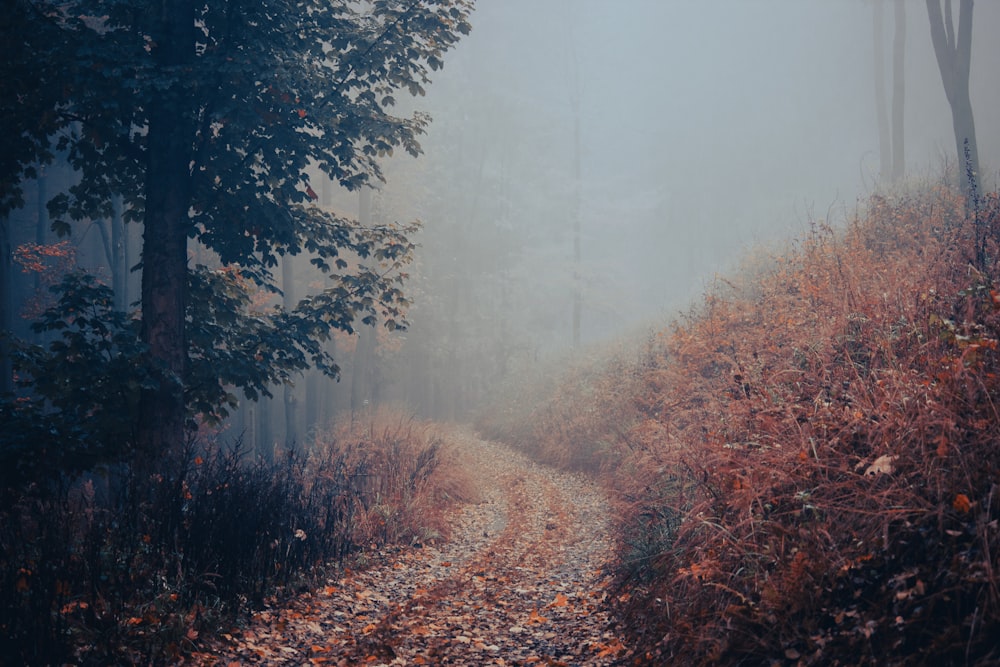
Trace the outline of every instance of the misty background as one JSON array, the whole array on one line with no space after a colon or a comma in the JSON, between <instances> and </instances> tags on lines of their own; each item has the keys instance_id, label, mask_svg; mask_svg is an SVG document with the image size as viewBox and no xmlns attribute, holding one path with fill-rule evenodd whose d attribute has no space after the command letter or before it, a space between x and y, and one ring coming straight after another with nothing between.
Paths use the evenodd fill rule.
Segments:
<instances>
[{"instance_id":1,"label":"misty background","mask_svg":"<svg viewBox=\"0 0 1000 667\"><path fill-rule=\"evenodd\" d=\"M471 418L499 385L571 352L625 335L641 335L681 312L755 247L779 244L803 235L814 221L842 224L879 185L879 142L876 118L872 0L718 0L712 1L480 0L472 17L473 31L450 53L423 97L399 99L400 113L427 111L432 117L419 160L401 154L385 161L386 182L373 192L350 193L313 174L319 204L370 223L421 221L420 245L405 288L413 303L406 332L360 327L359 335L338 334L331 348L342 369L339 383L314 371L259 403L244 400L227 429L263 452L274 443L302 442L342 415L363 416L382 403L400 405L420 416L443 420ZM904 142L908 180L936 179L955 162L951 116L932 47L925 2L906 2ZM980 2L975 5L971 83L984 190L997 188L1000 45L1000 2ZM25 194L29 204L12 215L14 243L54 243L42 202L73 180L65 165L54 164ZM73 230L76 264L108 277L113 233L106 221L84 221ZM324 280L301 255L281 263L281 285L289 304L323 288ZM29 306L44 289L38 277L23 276L16 333L28 335ZM137 271L115 292L123 309L138 298ZM125 229L128 267L139 258L139 231ZM886 69L893 37L892 2L885 2Z\"/></svg>"},{"instance_id":2,"label":"misty background","mask_svg":"<svg viewBox=\"0 0 1000 667\"><path fill-rule=\"evenodd\" d=\"M815 219L837 223L875 188L879 169L873 54L873 4L871 0L630 1L609 3L592 0L480 0L473 18L474 30L449 57L419 106L435 118L423 145L427 155L392 174L385 195L416 186L405 202L426 225L425 254L441 253L442 235L464 234L469 271L487 267L508 284L508 298L521 303L508 326L532 332L531 340L540 350L557 350L571 343L575 158L578 149L583 298L581 336L584 343L601 340L647 321L671 315L699 294L715 273L729 268L748 247L798 235ZM906 2L905 87L905 142L907 173L912 178L936 177L955 156L951 117L932 47L924 2ZM975 8L971 84L985 187L996 188L1000 134L997 127L1000 3L980 1ZM886 50L892 43L892 3L885 3ZM579 146L573 131L579 114Z\"/></svg>"}]
</instances>

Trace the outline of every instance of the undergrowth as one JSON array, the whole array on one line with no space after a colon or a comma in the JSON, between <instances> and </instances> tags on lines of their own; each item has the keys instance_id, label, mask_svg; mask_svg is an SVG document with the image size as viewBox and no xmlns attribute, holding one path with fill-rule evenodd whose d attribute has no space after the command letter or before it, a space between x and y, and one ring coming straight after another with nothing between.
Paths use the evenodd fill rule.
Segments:
<instances>
[{"instance_id":1,"label":"undergrowth","mask_svg":"<svg viewBox=\"0 0 1000 667\"><path fill-rule=\"evenodd\" d=\"M601 366L589 373L598 382L585 390L572 375L520 431L537 434L518 442L550 461L577 459L572 449L605 442L597 465L618 502L621 551L616 605L631 640L633 664L984 665L1000 662L1000 489L1000 380L1000 285L1000 207L996 193L970 203L961 194L945 187L927 187L904 194L876 196L840 230L818 222L805 239L783 254L758 258L736 277L720 281L700 306L660 333L633 364ZM614 406L614 425L589 411L600 404Z\"/></svg>"},{"instance_id":2,"label":"undergrowth","mask_svg":"<svg viewBox=\"0 0 1000 667\"><path fill-rule=\"evenodd\" d=\"M433 540L445 532L442 512L451 503L472 496L456 450L421 424L392 413L380 413L361 426L345 424L326 433L309 452L282 451L273 461L250 459L240 447L222 449L190 445L181 468L138 475L128 465L108 466L54 483L7 490L0 518L0 586L4 592L0 609L0 654L3 664L170 664L197 647L199 635L226 627L238 616L279 596L294 592L361 551L389 543Z\"/></svg>"}]
</instances>

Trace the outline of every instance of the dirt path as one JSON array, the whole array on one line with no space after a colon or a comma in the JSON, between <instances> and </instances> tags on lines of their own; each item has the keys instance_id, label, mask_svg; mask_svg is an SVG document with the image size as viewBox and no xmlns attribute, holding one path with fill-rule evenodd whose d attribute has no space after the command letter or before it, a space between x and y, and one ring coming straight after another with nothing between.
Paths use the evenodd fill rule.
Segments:
<instances>
[{"instance_id":1,"label":"dirt path","mask_svg":"<svg viewBox=\"0 0 1000 667\"><path fill-rule=\"evenodd\" d=\"M269 609L256 614L249 627L223 638L226 644L210 651L214 664L307 665L527 665L531 664L610 665L623 647L609 630L609 619L603 611L602 566L611 559L607 502L600 490L585 479L540 467L501 445L484 442L469 434L459 434L463 445L470 449L484 500L457 512L451 540L441 546L402 550L385 556L378 564L357 572L349 572L320 591L302 595L281 609Z\"/></svg>"}]
</instances>

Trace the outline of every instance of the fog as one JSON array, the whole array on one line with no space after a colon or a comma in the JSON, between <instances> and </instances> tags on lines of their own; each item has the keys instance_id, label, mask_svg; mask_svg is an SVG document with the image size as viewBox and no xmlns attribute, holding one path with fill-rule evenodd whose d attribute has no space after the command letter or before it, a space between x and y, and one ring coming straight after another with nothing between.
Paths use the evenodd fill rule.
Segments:
<instances>
[{"instance_id":1,"label":"fog","mask_svg":"<svg viewBox=\"0 0 1000 667\"><path fill-rule=\"evenodd\" d=\"M473 17L474 30L449 57L418 107L434 116L420 161L395 167L383 195L425 222L424 261L453 261L458 281L501 281L505 287L478 285L469 306L490 307L482 293L505 290L507 324L527 337L537 354L565 349L572 344L574 212L578 203L581 238L581 341L594 342L668 316L684 306L751 247L800 235L813 220L842 221L877 184L879 165L873 66L873 9L871 0L686 2L643 0L610 3L590 0L481 0ZM925 3L907 2L905 133L907 173L911 179L935 176L955 157L951 118L931 44ZM996 187L997 124L1000 3L981 2L975 11L972 93L986 186ZM892 5L886 4L886 44L892 49Z\"/></svg>"},{"instance_id":2,"label":"fog","mask_svg":"<svg viewBox=\"0 0 1000 667\"><path fill-rule=\"evenodd\" d=\"M385 179L366 206L365 222L422 221L418 251L404 289L412 302L404 332L360 327L360 337L340 333L330 348L342 370L339 383L312 372L281 389L284 401L243 401L229 432L247 434L247 443L266 451L272 442L295 441L337 419L383 403L399 404L423 417L469 419L500 383L569 353L664 325L758 247L782 247L818 221L841 225L881 184L875 89L872 0L723 0L688 2L665 0L479 0L472 18L473 30L452 50L422 97L398 96L400 115L425 111L432 117L419 159L399 154L384 163ZM951 114L933 51L925 2L906 1L905 122L906 183L940 178L946 165L956 166ZM997 188L1000 48L1000 2L977 2L974 21L971 86L984 188ZM12 216L13 243L53 241L43 201L75 178L63 160L26 190L27 205ZM76 262L100 275L109 275L111 232L96 221L83 221L74 233ZM281 264L282 288L301 299L325 284L302 256ZM359 216L359 195L336 187L312 173L323 207ZM37 278L23 277L18 289L16 333L27 335L31 295L41 290ZM140 256L140 229L123 228L124 267ZM137 298L139 273L131 272L115 290L121 305ZM893 4L884 2L886 62L893 39Z\"/></svg>"}]
</instances>

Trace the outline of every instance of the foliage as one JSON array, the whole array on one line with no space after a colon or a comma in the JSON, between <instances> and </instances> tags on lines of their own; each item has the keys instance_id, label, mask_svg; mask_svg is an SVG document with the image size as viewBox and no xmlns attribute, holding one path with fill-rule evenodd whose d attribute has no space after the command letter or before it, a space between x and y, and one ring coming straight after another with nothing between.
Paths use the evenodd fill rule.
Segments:
<instances>
[{"instance_id":1,"label":"foliage","mask_svg":"<svg viewBox=\"0 0 1000 667\"><path fill-rule=\"evenodd\" d=\"M805 664L972 664L996 660L992 638L1000 624L995 531L989 528L1000 510L994 496L998 418L994 405L997 389L995 266L986 275L969 269L976 256L974 231L965 220L964 200L954 192L932 189L896 199L874 196L866 213L840 234L821 225L790 255L772 258L732 288L709 295L703 308L663 336L661 368L649 374L640 401L647 418L632 434L640 444L619 484L634 495L633 516L667 510L682 517L670 544L643 563L644 584L634 573L621 583L631 596L622 611L635 620L638 640L652 661L671 654L686 662L761 663L778 655ZM982 214L990 223L990 257L997 258L998 209L995 194Z\"/></svg>"},{"instance_id":2,"label":"foliage","mask_svg":"<svg viewBox=\"0 0 1000 667\"><path fill-rule=\"evenodd\" d=\"M209 2L197 8L194 58L184 71L164 70L155 59L157 47L152 6L101 0L78 0L70 3L28 3L39 21L55 30L76 52L61 53L59 81L71 97L66 107L55 110L65 130L58 143L84 178L51 204L55 212L73 219L108 216L111 192L122 192L132 206L132 215L141 218L145 168L147 144L143 129L157 94L180 81L185 98L179 110L194 121L193 149L191 234L218 253L224 265L238 263L258 278L276 263L276 254L306 250L317 254L317 265L332 261L352 232L309 204L315 199L307 169L317 165L329 178L353 189L381 176L378 158L400 145L415 156L420 150L416 138L429 120L420 114L403 119L390 114L398 90L422 95L431 70L440 69L444 52L470 29L465 2L405 3L381 0L365 10L347 2L323 3L277 0L240 7Z\"/></svg>"},{"instance_id":3,"label":"foliage","mask_svg":"<svg viewBox=\"0 0 1000 667\"><path fill-rule=\"evenodd\" d=\"M3 65L3 75L0 79L0 123L9 130L0 134L0 219L12 210L24 206L22 179L37 177L39 163L48 163L53 157L51 137L63 124L55 110L64 102L65 89L49 84L59 73L59 67L70 58L65 40L61 39L59 27L45 18L45 9L33 3L17 1L5 4L3 15L0 19L0 61Z\"/></svg>"},{"instance_id":4,"label":"foliage","mask_svg":"<svg viewBox=\"0 0 1000 667\"><path fill-rule=\"evenodd\" d=\"M100 463L123 458L130 451L138 391L151 380L142 362L143 346L138 342L137 323L125 314L114 310L113 292L89 275L75 272L65 276L60 284L51 289L59 298L32 326L35 333L55 337L46 347L21 343L17 349L15 362L19 384L32 388L32 394L24 397L5 397L0 403L0 411L5 427L0 439L4 488L39 478L52 478L64 473L76 473Z\"/></svg>"},{"instance_id":5,"label":"foliage","mask_svg":"<svg viewBox=\"0 0 1000 667\"><path fill-rule=\"evenodd\" d=\"M11 86L7 98L31 103L3 107L9 133L26 141L12 142L10 161L0 166L2 210L23 204L18 182L59 152L80 175L79 181L48 203L55 231L68 234L73 220L110 216L116 195L125 203L125 218L144 223L141 331L158 385L143 392L143 411L154 418L137 424L144 446L176 447L183 431L181 388L188 379L185 317L195 317L185 310L189 272L185 248L192 239L213 252L223 267L238 267L244 278L274 290L271 273L280 256L304 253L328 276L330 286L282 316L282 326L268 329L263 365L256 363L261 350L228 340L205 340L204 335L246 332L258 326L250 312L220 313L220 306L240 304L228 298L213 306L214 326L234 315L252 319L190 332L208 349L222 350L242 367L239 381L255 394L270 381L302 369L304 359L335 375L337 368L322 349L332 332L382 320L391 328L401 326L407 302L400 290L415 225L366 227L318 207L310 173L355 190L383 178L378 160L400 146L413 156L421 152L417 139L429 120L424 114L399 117L391 113L400 90L419 96L448 49L470 30L468 0L357 3L276 0L250 5L179 0L171 4L109 0L16 0L11 20L0 23L3 38L18 45L5 82ZM213 395L198 408L213 415L229 397L207 385L205 375L193 377L197 392Z\"/></svg>"},{"instance_id":6,"label":"foliage","mask_svg":"<svg viewBox=\"0 0 1000 667\"><path fill-rule=\"evenodd\" d=\"M343 427L344 440L323 439L318 449L309 453L281 452L273 462L247 459L241 450L188 449L178 469L145 473L120 465L104 466L75 479L65 478L47 489L28 490L0 509L0 655L27 664L169 664L196 648L199 636L227 627L236 616L312 580L356 552L392 540L427 539L443 529L438 512L472 493L452 449L423 428L395 415L379 415L366 431Z\"/></svg>"},{"instance_id":7,"label":"foliage","mask_svg":"<svg viewBox=\"0 0 1000 667\"><path fill-rule=\"evenodd\" d=\"M998 658L994 638L1000 628L998 570L1000 503L996 490L1000 360L997 356L1000 301L996 284L1000 268L1000 200L994 192L972 203L955 190L930 186L893 197L878 195L842 231L817 223L810 235L785 254L759 258L734 279L720 281L701 306L658 335L641 370L641 381L631 384L632 417L618 424L615 456L606 459L605 478L620 504L621 559L617 600L623 625L631 634L633 664L994 664Z\"/></svg>"},{"instance_id":8,"label":"foliage","mask_svg":"<svg viewBox=\"0 0 1000 667\"><path fill-rule=\"evenodd\" d=\"M65 275L61 283L50 288L57 300L31 325L36 334L60 336L46 346L21 343L16 366L21 386L31 389L33 397L9 397L0 402L0 409L9 423L20 425L0 435L5 468L11 482L19 476L30 479L27 468L54 474L84 470L92 464L126 460L134 445L133 428L137 418L139 390L157 383L138 337L138 321L115 309L112 291L81 271ZM235 388L251 399L271 395L269 387L292 380L292 373L317 365L334 375L339 369L322 344L331 332L309 315L312 298L290 312L277 307L263 311L255 310L252 297L257 288L237 270L199 267L190 273L191 300L187 325L190 363L186 395L189 416L211 425L220 422L238 405ZM345 291L336 296L342 307L350 307L357 295ZM348 319L337 326L351 331ZM363 272L358 279L379 280Z\"/></svg>"}]
</instances>

